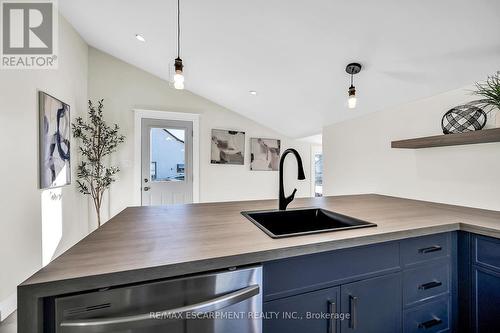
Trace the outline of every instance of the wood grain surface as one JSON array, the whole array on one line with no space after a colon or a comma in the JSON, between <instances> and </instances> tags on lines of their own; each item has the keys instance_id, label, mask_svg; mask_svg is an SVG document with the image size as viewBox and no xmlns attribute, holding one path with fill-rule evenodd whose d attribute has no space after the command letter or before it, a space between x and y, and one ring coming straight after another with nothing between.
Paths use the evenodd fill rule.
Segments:
<instances>
[{"instance_id":1,"label":"wood grain surface","mask_svg":"<svg viewBox=\"0 0 500 333\"><path fill-rule=\"evenodd\" d=\"M485 143L500 142L500 128L491 128L493 129L488 129L454 134L440 135L394 141L392 141L391 146L393 148L418 149L423 148L440 147L447 146L464 145Z\"/></svg>"},{"instance_id":2,"label":"wood grain surface","mask_svg":"<svg viewBox=\"0 0 500 333\"><path fill-rule=\"evenodd\" d=\"M127 208L99 229L92 233L24 282L21 287L30 285L138 270L146 275L148 269L161 268L152 278L185 274L312 253L455 230L463 230L500 238L500 212L469 208L371 194L363 195L296 199L290 207L319 207L375 223L378 227L340 231L280 239L272 239L241 215L241 211L249 210L272 209L277 207L277 200L194 204L165 207L133 207Z\"/></svg>"}]
</instances>

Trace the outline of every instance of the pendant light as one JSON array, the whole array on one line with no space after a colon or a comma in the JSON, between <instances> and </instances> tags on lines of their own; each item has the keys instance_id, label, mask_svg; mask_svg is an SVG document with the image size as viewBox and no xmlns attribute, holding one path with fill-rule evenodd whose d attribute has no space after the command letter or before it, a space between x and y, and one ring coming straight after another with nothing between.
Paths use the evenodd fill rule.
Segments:
<instances>
[{"instance_id":1,"label":"pendant light","mask_svg":"<svg viewBox=\"0 0 500 333\"><path fill-rule=\"evenodd\" d=\"M348 106L351 110L355 108L357 103L355 86L353 84L353 76L361 71L362 66L358 63L349 63L346 68L346 72L351 75L351 84L348 90Z\"/></svg>"},{"instance_id":2,"label":"pendant light","mask_svg":"<svg viewBox=\"0 0 500 333\"><path fill-rule=\"evenodd\" d=\"M184 89L184 85L183 64L182 60L180 57L180 0L177 0L177 57L174 61L174 66L175 72L173 78L174 84L174 88L180 90Z\"/></svg>"}]
</instances>

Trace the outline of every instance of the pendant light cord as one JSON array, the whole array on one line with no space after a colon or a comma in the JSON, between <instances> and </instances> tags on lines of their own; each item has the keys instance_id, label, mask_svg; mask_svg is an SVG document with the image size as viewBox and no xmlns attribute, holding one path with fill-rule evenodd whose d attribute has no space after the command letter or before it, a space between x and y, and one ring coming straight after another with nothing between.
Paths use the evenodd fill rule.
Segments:
<instances>
[{"instance_id":1,"label":"pendant light cord","mask_svg":"<svg viewBox=\"0 0 500 333\"><path fill-rule=\"evenodd\" d=\"M180 0L177 0L177 57L180 58Z\"/></svg>"},{"instance_id":2,"label":"pendant light cord","mask_svg":"<svg viewBox=\"0 0 500 333\"><path fill-rule=\"evenodd\" d=\"M351 72L351 86L353 86L353 75Z\"/></svg>"}]
</instances>

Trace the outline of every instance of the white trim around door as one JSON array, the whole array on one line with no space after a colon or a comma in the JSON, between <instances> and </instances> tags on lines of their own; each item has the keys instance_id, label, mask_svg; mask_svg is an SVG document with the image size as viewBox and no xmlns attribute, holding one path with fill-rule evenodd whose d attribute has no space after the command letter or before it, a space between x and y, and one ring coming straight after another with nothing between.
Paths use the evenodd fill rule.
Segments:
<instances>
[{"instance_id":1,"label":"white trim around door","mask_svg":"<svg viewBox=\"0 0 500 333\"><path fill-rule=\"evenodd\" d=\"M195 203L199 202L199 178L200 144L199 140L200 136L199 131L199 114L191 113L176 112L152 110L134 109L134 188L136 189L134 192L134 203L139 206L141 205L141 185L142 187L141 176L141 122L143 118L150 119L175 120L192 122L193 126L193 202Z\"/></svg>"}]
</instances>

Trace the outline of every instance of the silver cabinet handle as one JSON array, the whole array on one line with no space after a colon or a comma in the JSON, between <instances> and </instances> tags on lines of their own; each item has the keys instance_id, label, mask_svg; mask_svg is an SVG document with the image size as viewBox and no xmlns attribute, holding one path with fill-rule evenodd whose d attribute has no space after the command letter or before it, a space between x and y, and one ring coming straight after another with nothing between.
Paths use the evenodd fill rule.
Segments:
<instances>
[{"instance_id":1,"label":"silver cabinet handle","mask_svg":"<svg viewBox=\"0 0 500 333\"><path fill-rule=\"evenodd\" d=\"M328 333L336 333L336 318L335 320L336 312L336 304L335 302L330 300L329 302L328 300L328 310L331 317L330 316L329 324Z\"/></svg>"},{"instance_id":2,"label":"silver cabinet handle","mask_svg":"<svg viewBox=\"0 0 500 333\"><path fill-rule=\"evenodd\" d=\"M147 186L143 188L145 192L146 191L149 191L150 189L151 188Z\"/></svg>"},{"instance_id":3,"label":"silver cabinet handle","mask_svg":"<svg viewBox=\"0 0 500 333\"><path fill-rule=\"evenodd\" d=\"M349 326L352 330L356 330L357 328L357 309L358 297L356 297L351 295L349 296L350 308L351 317L350 319Z\"/></svg>"},{"instance_id":4,"label":"silver cabinet handle","mask_svg":"<svg viewBox=\"0 0 500 333\"><path fill-rule=\"evenodd\" d=\"M251 285L251 286L237 290L219 297L202 302L190 305L162 311L153 311L143 314L120 317L89 319L73 320L65 321L60 323L60 327L88 327L103 326L128 323L142 321L156 320L154 316L151 316L151 312L155 313L159 312L163 318L181 318L185 316L183 315L190 312L201 313L207 313L216 311L241 302L259 294L260 290L259 285Z\"/></svg>"}]
</instances>

